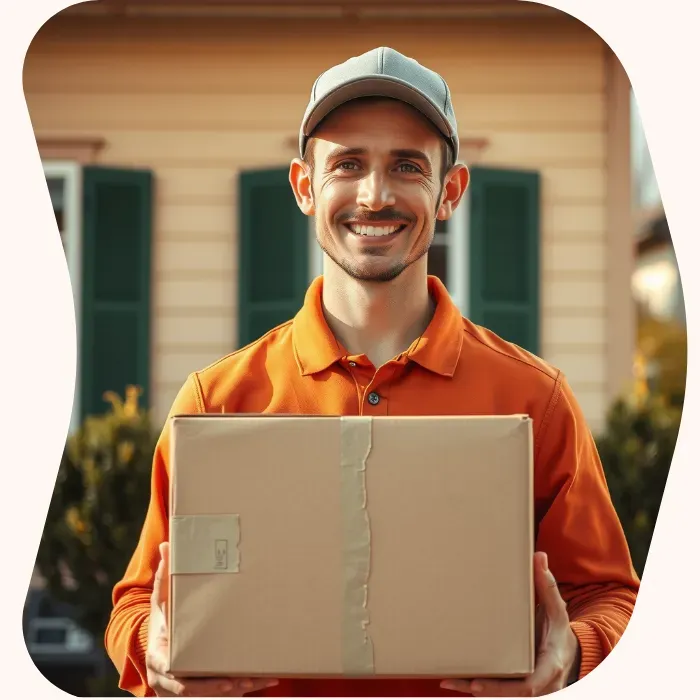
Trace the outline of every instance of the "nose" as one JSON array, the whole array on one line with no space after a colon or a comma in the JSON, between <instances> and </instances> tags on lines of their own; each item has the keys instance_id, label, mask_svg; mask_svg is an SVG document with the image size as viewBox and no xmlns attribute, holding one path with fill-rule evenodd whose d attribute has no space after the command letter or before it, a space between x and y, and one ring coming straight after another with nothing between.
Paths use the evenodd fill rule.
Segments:
<instances>
[{"instance_id":1,"label":"nose","mask_svg":"<svg viewBox=\"0 0 700 700\"><path fill-rule=\"evenodd\" d=\"M378 211L395 205L395 197L391 189L391 185L388 179L384 177L382 173L374 170L361 180L358 191L357 200L358 205L373 211Z\"/></svg>"}]
</instances>

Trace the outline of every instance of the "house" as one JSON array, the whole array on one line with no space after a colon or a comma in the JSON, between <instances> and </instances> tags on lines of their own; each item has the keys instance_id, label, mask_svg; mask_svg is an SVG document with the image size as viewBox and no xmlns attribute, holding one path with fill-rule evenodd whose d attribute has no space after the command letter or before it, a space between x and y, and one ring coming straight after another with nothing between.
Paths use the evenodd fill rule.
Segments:
<instances>
[{"instance_id":1,"label":"house","mask_svg":"<svg viewBox=\"0 0 700 700\"><path fill-rule=\"evenodd\" d=\"M510 2L327 1L283 2L104 0L70 7L48 21L34 37L24 65L24 91L73 281L79 338L79 366L73 426L87 413L104 410L103 392L137 382L160 422L187 375L245 344L294 315L310 280L321 272L311 221L299 213L287 181L288 163L296 155L298 127L314 80L324 68L379 45L390 45L440 72L450 85L461 131L462 159L472 168L472 185L452 221L438 230L429 261L465 314L565 370L594 432L601 429L610 401L631 385L635 335L634 306L630 282L635 257L630 199L630 85L614 53L596 33L570 16L536 3Z\"/></svg>"},{"instance_id":2,"label":"house","mask_svg":"<svg viewBox=\"0 0 700 700\"><path fill-rule=\"evenodd\" d=\"M660 320L673 322L685 328L685 308L679 269L667 219L663 210L657 210L640 226L636 243L636 262L632 280L635 299L650 316Z\"/></svg>"}]
</instances>

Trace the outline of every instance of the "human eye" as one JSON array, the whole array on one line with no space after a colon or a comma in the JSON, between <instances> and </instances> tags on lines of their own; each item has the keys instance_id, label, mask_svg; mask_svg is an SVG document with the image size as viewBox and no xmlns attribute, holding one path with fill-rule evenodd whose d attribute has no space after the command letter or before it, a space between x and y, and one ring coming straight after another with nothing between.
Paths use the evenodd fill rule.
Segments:
<instances>
[{"instance_id":1,"label":"human eye","mask_svg":"<svg viewBox=\"0 0 700 700\"><path fill-rule=\"evenodd\" d=\"M359 169L359 164L353 161L341 161L336 164L336 169L341 170L347 171L351 171Z\"/></svg>"},{"instance_id":2,"label":"human eye","mask_svg":"<svg viewBox=\"0 0 700 700\"><path fill-rule=\"evenodd\" d=\"M410 174L416 174L422 172L419 167L412 163L404 162L399 164L398 168L400 172Z\"/></svg>"}]
</instances>

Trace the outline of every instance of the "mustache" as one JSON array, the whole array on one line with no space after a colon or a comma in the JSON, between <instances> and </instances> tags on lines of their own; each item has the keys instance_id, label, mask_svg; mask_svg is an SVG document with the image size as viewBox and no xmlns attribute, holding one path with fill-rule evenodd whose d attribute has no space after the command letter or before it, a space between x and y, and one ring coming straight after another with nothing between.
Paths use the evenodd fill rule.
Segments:
<instances>
[{"instance_id":1,"label":"mustache","mask_svg":"<svg viewBox=\"0 0 700 700\"><path fill-rule=\"evenodd\" d=\"M395 221L400 223L407 222L411 223L415 221L415 217L405 213L392 209L386 209L376 212L364 210L340 215L337 220L339 224L346 223L351 221L360 224L371 224L379 222L383 223Z\"/></svg>"}]
</instances>

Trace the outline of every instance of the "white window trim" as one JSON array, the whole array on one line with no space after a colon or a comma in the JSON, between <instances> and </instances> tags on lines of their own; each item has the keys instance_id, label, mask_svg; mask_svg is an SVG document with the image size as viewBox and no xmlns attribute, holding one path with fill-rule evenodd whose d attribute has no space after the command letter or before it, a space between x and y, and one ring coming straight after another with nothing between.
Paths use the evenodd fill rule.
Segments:
<instances>
[{"instance_id":1,"label":"white window trim","mask_svg":"<svg viewBox=\"0 0 700 700\"><path fill-rule=\"evenodd\" d=\"M466 192L447 223L448 234L447 239L448 254L447 258L448 272L448 290L454 302L459 309L463 317L468 317L470 305L469 295L470 279L470 267L469 252L470 248L469 209L469 192Z\"/></svg>"},{"instance_id":2,"label":"white window trim","mask_svg":"<svg viewBox=\"0 0 700 700\"><path fill-rule=\"evenodd\" d=\"M309 253L308 258L309 262L308 271L310 282L323 274L323 260L324 254L316 238L315 223L315 216L308 216L308 243Z\"/></svg>"},{"instance_id":3,"label":"white window trim","mask_svg":"<svg viewBox=\"0 0 700 700\"><path fill-rule=\"evenodd\" d=\"M73 407L70 420L69 433L73 433L79 428L80 406L81 328L82 296L82 277L81 273L82 259L82 169L79 163L71 161L47 160L43 162L44 174L47 179L64 179L64 232L67 248L67 263L73 294L75 314L77 363Z\"/></svg>"},{"instance_id":4,"label":"white window trim","mask_svg":"<svg viewBox=\"0 0 700 700\"><path fill-rule=\"evenodd\" d=\"M448 281L448 291L463 316L468 318L470 305L469 295L470 277L469 250L470 246L469 215L469 196L467 191L452 216L447 222L447 233L444 239L444 244L447 249ZM310 215L308 228L309 272L309 283L323 273L323 253L316 239L315 228L315 218Z\"/></svg>"}]
</instances>

